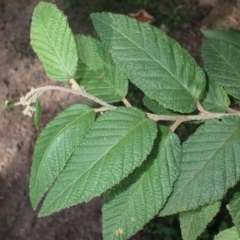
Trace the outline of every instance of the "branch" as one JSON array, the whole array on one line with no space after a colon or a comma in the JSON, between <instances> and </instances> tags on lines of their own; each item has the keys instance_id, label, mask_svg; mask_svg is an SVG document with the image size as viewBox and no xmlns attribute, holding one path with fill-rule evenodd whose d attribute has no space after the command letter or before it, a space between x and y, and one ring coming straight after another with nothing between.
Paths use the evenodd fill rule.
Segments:
<instances>
[{"instance_id":1,"label":"branch","mask_svg":"<svg viewBox=\"0 0 240 240\"><path fill-rule=\"evenodd\" d=\"M44 92L50 90L56 90L64 92L66 92L74 94L79 95L95 102L105 107L107 107L110 109L108 110L115 108L111 105L110 105L107 103L98 98L97 98L86 92L80 89L71 89L63 87L55 86L45 86L47 87L42 87L34 89L33 89L24 97L27 99L29 99L29 95L30 96L34 95L34 93L39 93L38 96L39 96Z\"/></svg>"},{"instance_id":2,"label":"branch","mask_svg":"<svg viewBox=\"0 0 240 240\"><path fill-rule=\"evenodd\" d=\"M212 113L205 110L202 106L200 102L197 102L197 109L199 110L200 114L198 115L173 115L175 116L169 115L159 115L148 113L146 113L148 117L155 121L155 122L160 121L174 121L173 125L170 128L173 133L179 125L184 122L191 121L197 121L215 119L220 119L226 116L239 116L240 118L240 112L229 108L227 109L227 113Z\"/></svg>"},{"instance_id":3,"label":"branch","mask_svg":"<svg viewBox=\"0 0 240 240\"><path fill-rule=\"evenodd\" d=\"M206 120L215 119L220 119L226 116L239 116L240 118L240 112L228 113L212 113L208 112L210 113L206 115L173 115L175 116L167 115L159 115L148 113L147 112L147 116L155 121L176 121L181 120L181 122L192 121Z\"/></svg>"},{"instance_id":4,"label":"branch","mask_svg":"<svg viewBox=\"0 0 240 240\"><path fill-rule=\"evenodd\" d=\"M117 108L105 102L100 99L95 97L92 95L88 93L82 88L81 87L72 89L63 87L55 86L47 86L43 87L41 87L34 89L35 88L30 89L32 90L25 95L27 96L21 97L19 102L13 102L5 101L5 106L8 108L12 108L19 105L26 106L26 107L23 112L24 115L29 115L31 118L34 111L35 111L35 107L31 106L31 104L35 104L35 103L40 96L40 95L49 90L56 90L64 92L66 92L74 94L79 95L88 99L103 106L102 111L105 111Z\"/></svg>"},{"instance_id":5,"label":"branch","mask_svg":"<svg viewBox=\"0 0 240 240\"><path fill-rule=\"evenodd\" d=\"M45 87L41 87L34 89L34 88L28 93L27 93L25 97L21 97L19 102L10 102L6 101L5 103L6 107L11 108L20 105L26 106L25 110L22 112L26 115L32 116L32 114L36 109L30 105L35 103L41 94L49 90L56 90L70 93L82 96L92 101L101 105L101 108L94 109L95 112L102 112L110 110L117 108L109 104L100 99L95 97L87 92L81 87L74 87L74 89L56 86L47 86ZM216 119L220 119L226 116L240 116L240 112L232 109L227 109L227 113L212 113L205 110L199 102L197 102L197 107L201 114L195 115L160 115L149 113L145 113L148 117L156 122L159 121L172 121L175 123L170 127L171 131L175 131L175 130L182 122L193 121L205 120ZM121 99L128 108L132 105L124 98L125 99Z\"/></svg>"}]
</instances>

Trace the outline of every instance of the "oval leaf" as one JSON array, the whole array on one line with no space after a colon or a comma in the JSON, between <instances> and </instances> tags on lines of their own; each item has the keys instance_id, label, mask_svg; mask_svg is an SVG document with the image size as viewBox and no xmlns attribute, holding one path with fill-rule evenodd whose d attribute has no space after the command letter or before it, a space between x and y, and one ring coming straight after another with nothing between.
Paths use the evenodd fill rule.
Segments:
<instances>
[{"instance_id":1,"label":"oval leaf","mask_svg":"<svg viewBox=\"0 0 240 240\"><path fill-rule=\"evenodd\" d=\"M128 81L125 75L117 68L112 59L110 54L106 51L101 42L91 37L80 36L76 36L76 40L78 51L78 58L79 58L77 71L75 77L76 80L85 88L87 92L109 103L121 101L127 94L128 86Z\"/></svg>"},{"instance_id":2,"label":"oval leaf","mask_svg":"<svg viewBox=\"0 0 240 240\"><path fill-rule=\"evenodd\" d=\"M146 118L145 113L135 108L120 107L114 110L106 112L100 116L92 127L82 143L73 154L65 169L60 175L44 201L43 206L39 214L40 216L44 216L81 202L88 201L94 197L99 195L114 185L118 183L129 174L144 161L151 150L155 139L157 130L155 122L150 119Z\"/></svg>"},{"instance_id":3,"label":"oval leaf","mask_svg":"<svg viewBox=\"0 0 240 240\"><path fill-rule=\"evenodd\" d=\"M216 204L204 206L191 211L185 212L180 213L179 217L182 236L183 240L196 240L199 235L204 231L208 224L218 212L222 203L218 202L214 203Z\"/></svg>"},{"instance_id":4,"label":"oval leaf","mask_svg":"<svg viewBox=\"0 0 240 240\"><path fill-rule=\"evenodd\" d=\"M129 176L112 189L107 191L104 195L103 214L103 233L104 239L112 240L115 239L127 239L142 228L146 223L156 215L163 206L168 197L172 191L173 185L177 178L179 173L179 164L181 157L181 146L178 137L167 128L162 126L158 131L158 135L151 153L148 157L146 161Z\"/></svg>"},{"instance_id":5,"label":"oval leaf","mask_svg":"<svg viewBox=\"0 0 240 240\"><path fill-rule=\"evenodd\" d=\"M226 192L228 188L233 187L240 178L240 147L240 117L226 117L221 120L223 121L212 120L199 127L197 131L183 144L183 157L180 166L180 175L175 184L174 190L163 210L160 213L161 216L174 214L179 212L191 210L220 200Z\"/></svg>"},{"instance_id":6,"label":"oval leaf","mask_svg":"<svg viewBox=\"0 0 240 240\"><path fill-rule=\"evenodd\" d=\"M155 100L166 108L183 113L193 112L196 108L196 103L200 98L205 86L205 75L202 69L197 65L195 61L186 50L182 48L179 44L169 37L162 31L146 23L142 23L126 16L108 13L96 13L91 15L94 25L106 48L111 53L114 60L119 67L137 87L139 87L146 95Z\"/></svg>"},{"instance_id":7,"label":"oval leaf","mask_svg":"<svg viewBox=\"0 0 240 240\"><path fill-rule=\"evenodd\" d=\"M210 81L216 81L216 83L222 86L226 90L228 94L240 100L240 67L239 69L240 63L240 49L226 42L214 39L204 40L203 44L202 51L205 69L209 77Z\"/></svg>"},{"instance_id":8,"label":"oval leaf","mask_svg":"<svg viewBox=\"0 0 240 240\"><path fill-rule=\"evenodd\" d=\"M30 180L30 198L33 208L36 209L38 203L46 192L51 186L53 182L63 169L73 152L85 135L94 120L94 112L89 106L77 104L79 105L74 105L62 112L48 124L37 140L35 148L33 164L32 164Z\"/></svg>"},{"instance_id":9,"label":"oval leaf","mask_svg":"<svg viewBox=\"0 0 240 240\"><path fill-rule=\"evenodd\" d=\"M77 52L75 40L70 28L68 25L67 20L63 13L54 5L49 3L44 2L40 2L35 9L33 14L30 33L31 44L35 52L43 64L45 68L47 75L51 78L55 80L62 81L66 81L74 77L77 65Z\"/></svg>"}]
</instances>

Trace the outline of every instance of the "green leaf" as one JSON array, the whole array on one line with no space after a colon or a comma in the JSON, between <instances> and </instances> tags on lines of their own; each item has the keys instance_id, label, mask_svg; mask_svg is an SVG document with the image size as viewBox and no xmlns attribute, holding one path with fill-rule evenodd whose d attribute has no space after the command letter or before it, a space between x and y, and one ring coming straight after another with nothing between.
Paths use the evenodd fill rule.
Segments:
<instances>
[{"instance_id":1,"label":"green leaf","mask_svg":"<svg viewBox=\"0 0 240 240\"><path fill-rule=\"evenodd\" d=\"M74 77L76 71L78 58L77 57L77 52L75 40L70 28L68 25L67 20L63 13L54 5L49 3L44 2L40 2L35 9L33 14L31 28L30 32L31 44L35 52L43 64L45 68L47 75L51 78L55 80L62 81L66 81Z\"/></svg>"},{"instance_id":2,"label":"green leaf","mask_svg":"<svg viewBox=\"0 0 240 240\"><path fill-rule=\"evenodd\" d=\"M175 184L174 190L163 210L160 213L161 216L169 215L184 211L189 211L216 201L220 200L226 192L228 188L233 187L240 178L240 150L239 146L240 142L240 117L226 117L221 120L223 121L214 120L210 120L198 128L196 132L185 142L183 144L183 157L180 166L180 175Z\"/></svg>"},{"instance_id":3,"label":"green leaf","mask_svg":"<svg viewBox=\"0 0 240 240\"><path fill-rule=\"evenodd\" d=\"M111 187L118 183L132 172L136 167L140 166L150 152L157 132L157 128L155 122L145 116L145 113L138 109L131 107L121 107L107 112L101 115L92 127L82 143L73 154L66 167L60 175L44 201L43 206L39 214L40 216L44 216L81 202L88 201L94 197L99 195Z\"/></svg>"},{"instance_id":4,"label":"green leaf","mask_svg":"<svg viewBox=\"0 0 240 240\"><path fill-rule=\"evenodd\" d=\"M240 49L228 43L218 40L214 39L210 39L203 42L202 53L203 54L204 66L210 81L216 81L216 83L222 86L226 90L228 94L240 100L240 67L239 69L240 61Z\"/></svg>"},{"instance_id":5,"label":"green leaf","mask_svg":"<svg viewBox=\"0 0 240 240\"><path fill-rule=\"evenodd\" d=\"M236 227L239 234L240 236L240 192L236 192L230 202L227 206L227 208L229 211L232 218L233 222Z\"/></svg>"},{"instance_id":6,"label":"green leaf","mask_svg":"<svg viewBox=\"0 0 240 240\"><path fill-rule=\"evenodd\" d=\"M219 234L215 235L214 240L240 240L238 233L236 229L236 227L231 227L233 228L230 228L220 232Z\"/></svg>"},{"instance_id":7,"label":"green leaf","mask_svg":"<svg viewBox=\"0 0 240 240\"><path fill-rule=\"evenodd\" d=\"M209 81L208 86L208 88L205 97L202 102L202 106L203 106L205 110L212 112L226 112L226 111L230 104L230 101L226 92L221 86L212 81Z\"/></svg>"},{"instance_id":8,"label":"green leaf","mask_svg":"<svg viewBox=\"0 0 240 240\"><path fill-rule=\"evenodd\" d=\"M160 115L166 114L164 115L177 115L177 113L175 113L172 111L165 108L156 101L146 96L143 97L143 102L146 107L153 112Z\"/></svg>"},{"instance_id":9,"label":"green leaf","mask_svg":"<svg viewBox=\"0 0 240 240\"><path fill-rule=\"evenodd\" d=\"M207 205L196 209L191 211L185 212L180 213L179 217L182 236L183 240L195 240L205 229L207 225L213 218L217 213L218 212L221 205L221 202L217 202L212 205Z\"/></svg>"},{"instance_id":10,"label":"green leaf","mask_svg":"<svg viewBox=\"0 0 240 240\"><path fill-rule=\"evenodd\" d=\"M86 134L94 120L94 111L86 105L75 104L62 112L48 124L37 140L35 148L33 164L32 163L30 182L30 197L33 208L36 209L37 205L43 196L53 183L65 166L71 155Z\"/></svg>"},{"instance_id":11,"label":"green leaf","mask_svg":"<svg viewBox=\"0 0 240 240\"><path fill-rule=\"evenodd\" d=\"M37 129L38 130L39 130L41 119L41 110L42 112L41 104L39 99L38 98L35 104L35 108L34 119L34 124Z\"/></svg>"},{"instance_id":12,"label":"green leaf","mask_svg":"<svg viewBox=\"0 0 240 240\"><path fill-rule=\"evenodd\" d=\"M159 29L147 24L142 23L126 16L108 13L96 13L91 15L94 25L106 48L112 55L113 59L122 71L127 75L129 79L149 97L155 100L166 108L183 113L193 112L196 108L196 103L200 98L205 87L205 74L188 52L184 49L176 42Z\"/></svg>"},{"instance_id":13,"label":"green leaf","mask_svg":"<svg viewBox=\"0 0 240 240\"><path fill-rule=\"evenodd\" d=\"M234 46L240 48L240 31L236 29L216 29L212 30L206 29L201 29L201 31L206 38L210 38L221 40L232 45L236 45Z\"/></svg>"},{"instance_id":14,"label":"green leaf","mask_svg":"<svg viewBox=\"0 0 240 240\"><path fill-rule=\"evenodd\" d=\"M146 223L156 215L163 206L172 191L173 185L177 178L179 173L179 162L181 158L181 147L180 142L176 134L172 133L167 127L161 127L158 132L158 136L154 144L153 150L145 162L130 175L112 189L108 190L104 195L103 214L103 233L104 239L127 239L142 228Z\"/></svg>"},{"instance_id":15,"label":"green leaf","mask_svg":"<svg viewBox=\"0 0 240 240\"><path fill-rule=\"evenodd\" d=\"M90 37L80 36L76 36L76 40L77 44L79 61L77 71L75 77L81 85L85 88L87 92L109 103L121 101L125 97L127 93L128 87L128 81L125 75L117 68L112 59L110 54L104 49L103 44L99 41Z\"/></svg>"}]
</instances>

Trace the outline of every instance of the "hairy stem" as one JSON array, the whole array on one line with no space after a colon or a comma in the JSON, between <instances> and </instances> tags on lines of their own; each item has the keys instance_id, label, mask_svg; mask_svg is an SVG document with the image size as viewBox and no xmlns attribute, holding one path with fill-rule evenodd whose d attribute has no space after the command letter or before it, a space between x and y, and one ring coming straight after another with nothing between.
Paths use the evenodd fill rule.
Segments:
<instances>
[{"instance_id":1,"label":"hairy stem","mask_svg":"<svg viewBox=\"0 0 240 240\"><path fill-rule=\"evenodd\" d=\"M110 105L107 103L98 98L97 98L86 92L81 90L82 89L72 89L63 87L55 86L47 86L45 87L41 87L34 89L31 90L25 97L26 101L30 99L30 98L36 94L39 96L43 93L49 90L56 90L70 93L74 94L79 95L95 102L103 106L109 110L115 108L114 106Z\"/></svg>"},{"instance_id":2,"label":"hairy stem","mask_svg":"<svg viewBox=\"0 0 240 240\"><path fill-rule=\"evenodd\" d=\"M21 105L26 106L26 109L22 112L26 115L32 116L32 112L34 111L34 107L31 107L31 104L36 102L37 98L43 93L49 90L56 90L70 93L74 94L79 95L93 101L94 102L99 104L103 107L99 108L93 110L96 112L102 112L110 110L117 108L116 107L107 103L100 99L93 96L80 87L76 87L73 89L63 87L55 86L47 86L45 87L40 87L32 90L19 100L20 102L13 103L5 102L5 105L9 107L11 103L14 106ZM214 119L220 119L226 116L240 116L240 112L229 108L227 109L227 113L212 113L205 110L199 102L197 102L197 107L200 113L201 114L195 115L160 115L149 113L145 113L148 117L156 122L159 121L172 121L174 122L170 129L174 131L181 123L189 121L194 121ZM125 105L125 106L130 107L131 105L125 97L122 101Z\"/></svg>"},{"instance_id":3,"label":"hairy stem","mask_svg":"<svg viewBox=\"0 0 240 240\"><path fill-rule=\"evenodd\" d=\"M147 112L148 117L154 120L155 121L176 121L181 120L181 122L194 121L206 120L215 119L220 119L226 116L240 116L240 112L230 113L209 113L205 115L173 115L175 116L169 115L159 115L148 113Z\"/></svg>"}]
</instances>

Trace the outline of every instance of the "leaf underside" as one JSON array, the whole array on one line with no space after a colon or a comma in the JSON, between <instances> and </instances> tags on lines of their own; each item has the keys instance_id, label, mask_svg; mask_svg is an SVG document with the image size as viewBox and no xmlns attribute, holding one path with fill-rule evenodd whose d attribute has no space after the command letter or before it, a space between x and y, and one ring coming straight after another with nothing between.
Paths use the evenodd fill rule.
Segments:
<instances>
[{"instance_id":1,"label":"leaf underside","mask_svg":"<svg viewBox=\"0 0 240 240\"><path fill-rule=\"evenodd\" d=\"M210 81L214 81L225 89L228 94L240 100L240 67L239 69L240 63L240 49L226 42L214 39L208 39L203 42L202 53L203 54L204 66Z\"/></svg>"},{"instance_id":2,"label":"leaf underside","mask_svg":"<svg viewBox=\"0 0 240 240\"><path fill-rule=\"evenodd\" d=\"M103 214L103 233L104 239L127 239L142 228L146 223L156 215L163 206L168 197L172 191L173 185L177 178L179 173L179 162L181 158L181 146L178 137L167 128L162 126L158 131L158 135L151 153L148 157L146 161L129 176L112 189L104 193Z\"/></svg>"},{"instance_id":3,"label":"leaf underside","mask_svg":"<svg viewBox=\"0 0 240 240\"><path fill-rule=\"evenodd\" d=\"M74 77L77 66L77 50L75 40L70 28L68 25L67 20L63 13L53 4L44 2L40 2L34 10L32 18L31 28L30 32L31 44L35 52L43 64L46 70L47 76L55 80L62 81L66 81Z\"/></svg>"},{"instance_id":4,"label":"leaf underside","mask_svg":"<svg viewBox=\"0 0 240 240\"><path fill-rule=\"evenodd\" d=\"M35 209L43 196L63 169L73 152L85 135L94 120L94 111L86 105L75 104L62 112L48 124L37 140L35 147L33 163L31 168L30 185L30 197L33 208Z\"/></svg>"},{"instance_id":5,"label":"leaf underside","mask_svg":"<svg viewBox=\"0 0 240 240\"><path fill-rule=\"evenodd\" d=\"M51 189L46 198L39 214L41 216L48 215L52 213L81 202L88 201L94 197L99 195L114 185L118 183L129 174L144 161L151 150L156 136L157 130L155 122L145 116L144 112L135 108L120 107L114 110L106 112L99 117L72 156L64 170L60 175Z\"/></svg>"},{"instance_id":6,"label":"leaf underside","mask_svg":"<svg viewBox=\"0 0 240 240\"><path fill-rule=\"evenodd\" d=\"M226 192L228 188L233 187L239 179L240 175L240 150L239 146L240 142L240 118L236 117L226 117L221 120L223 121L214 120L210 120L198 128L198 129L187 141L183 143L183 157L180 166L180 175L174 186L174 190L163 210L161 210L160 215L162 216L174 214L179 212L192 210L197 208L220 200Z\"/></svg>"},{"instance_id":7,"label":"leaf underside","mask_svg":"<svg viewBox=\"0 0 240 240\"><path fill-rule=\"evenodd\" d=\"M121 15L106 13L95 13L91 15L95 28L103 42L106 48L111 54L113 59L122 71L127 75L129 79L149 97L165 107L178 112L187 113L194 111L196 108L196 103L200 98L205 86L205 75L201 68L197 66L195 61L186 50L182 48L179 44L169 37L162 31L148 24L141 23L131 18Z\"/></svg>"},{"instance_id":8,"label":"leaf underside","mask_svg":"<svg viewBox=\"0 0 240 240\"><path fill-rule=\"evenodd\" d=\"M195 240L205 229L207 225L213 218L217 213L218 212L221 205L221 202L217 202L212 205L207 205L191 211L185 212L180 213L179 216L181 231L183 240Z\"/></svg>"},{"instance_id":9,"label":"leaf underside","mask_svg":"<svg viewBox=\"0 0 240 240\"><path fill-rule=\"evenodd\" d=\"M126 96L128 88L128 81L125 75L117 68L112 59L110 54L106 50L101 42L91 37L81 36L79 35L75 37L77 45L78 51L78 58L79 58L77 70L75 77L76 80L85 88L87 92L109 103L118 102L122 100Z\"/></svg>"}]
</instances>

